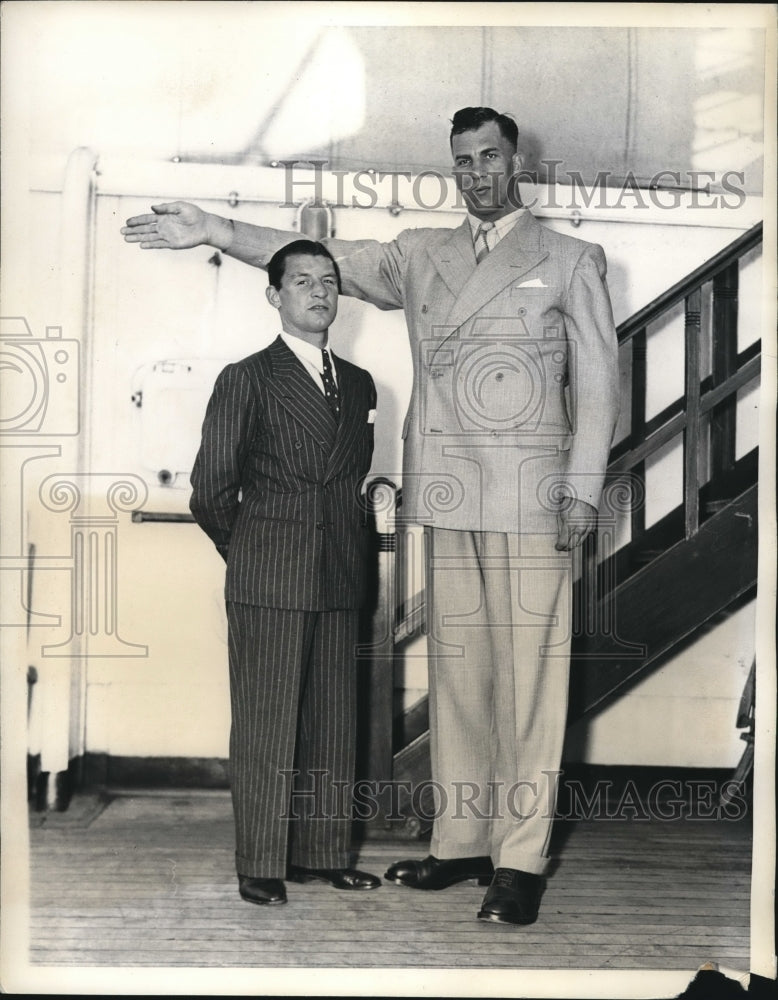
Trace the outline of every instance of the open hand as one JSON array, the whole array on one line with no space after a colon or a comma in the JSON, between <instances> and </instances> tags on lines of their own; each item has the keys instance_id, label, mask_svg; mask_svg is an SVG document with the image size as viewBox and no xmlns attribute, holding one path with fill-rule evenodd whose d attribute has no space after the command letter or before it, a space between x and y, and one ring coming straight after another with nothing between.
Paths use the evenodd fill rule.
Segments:
<instances>
[{"instance_id":1,"label":"open hand","mask_svg":"<svg viewBox=\"0 0 778 1000\"><path fill-rule=\"evenodd\" d=\"M145 214L128 219L121 231L127 243L140 243L141 249L186 249L209 243L208 214L191 203L177 201L152 206L153 214Z\"/></svg>"}]
</instances>

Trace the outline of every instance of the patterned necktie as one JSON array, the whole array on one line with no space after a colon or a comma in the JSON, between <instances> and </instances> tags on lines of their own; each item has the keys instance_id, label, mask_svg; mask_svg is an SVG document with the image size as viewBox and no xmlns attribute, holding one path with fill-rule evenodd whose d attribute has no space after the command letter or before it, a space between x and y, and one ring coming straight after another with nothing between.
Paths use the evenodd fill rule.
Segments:
<instances>
[{"instance_id":1,"label":"patterned necktie","mask_svg":"<svg viewBox=\"0 0 778 1000\"><path fill-rule=\"evenodd\" d=\"M321 374L325 396L335 419L339 419L340 407L340 401L338 389L334 379L333 370L329 353L326 349L322 349L322 358L323 370Z\"/></svg>"},{"instance_id":2,"label":"patterned necktie","mask_svg":"<svg viewBox=\"0 0 778 1000\"><path fill-rule=\"evenodd\" d=\"M475 239L474 246L476 257L476 263L479 264L488 254L490 250L487 241L487 233L494 228L494 223L488 221L480 223Z\"/></svg>"}]
</instances>

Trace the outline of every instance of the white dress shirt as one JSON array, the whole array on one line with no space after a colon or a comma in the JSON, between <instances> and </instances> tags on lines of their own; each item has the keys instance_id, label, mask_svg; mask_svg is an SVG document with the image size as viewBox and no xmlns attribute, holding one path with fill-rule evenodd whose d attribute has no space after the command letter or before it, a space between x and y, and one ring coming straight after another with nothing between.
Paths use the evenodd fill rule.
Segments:
<instances>
[{"instance_id":1,"label":"white dress shirt","mask_svg":"<svg viewBox=\"0 0 778 1000\"><path fill-rule=\"evenodd\" d=\"M322 379L322 350L300 338L282 331L280 335L285 344L289 347L302 363L306 370L324 394L324 387ZM324 348L328 351L333 372L333 378L337 386L338 380L334 357L327 343Z\"/></svg>"},{"instance_id":2,"label":"white dress shirt","mask_svg":"<svg viewBox=\"0 0 778 1000\"><path fill-rule=\"evenodd\" d=\"M521 214L525 212L527 208L521 207L516 210L504 216L495 222L492 228L486 232L486 239L487 245L490 251L494 248L501 239L513 228ZM482 221L469 213L466 215L471 228L471 234L474 242Z\"/></svg>"}]
</instances>

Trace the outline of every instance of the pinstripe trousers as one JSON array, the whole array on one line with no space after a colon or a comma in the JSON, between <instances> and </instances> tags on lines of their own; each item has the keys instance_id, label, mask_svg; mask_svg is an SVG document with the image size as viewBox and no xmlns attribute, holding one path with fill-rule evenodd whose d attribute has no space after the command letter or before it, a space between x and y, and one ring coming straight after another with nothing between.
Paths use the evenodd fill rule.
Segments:
<instances>
[{"instance_id":1,"label":"pinstripe trousers","mask_svg":"<svg viewBox=\"0 0 778 1000\"><path fill-rule=\"evenodd\" d=\"M231 695L230 774L236 833L236 865L238 873L249 877L286 878L287 862L315 868L348 867L350 859L351 816L342 803L344 785L354 782L356 723L356 670L354 652L357 636L358 611L303 611L267 608L228 601L230 691ZM299 772L293 783L291 773Z\"/></svg>"},{"instance_id":2,"label":"pinstripe trousers","mask_svg":"<svg viewBox=\"0 0 778 1000\"><path fill-rule=\"evenodd\" d=\"M548 865L548 851L565 730L568 694L572 589L571 553L555 551L556 534L530 535L436 529L427 530L428 575L432 625L428 634L431 755L432 779L439 784L430 853L441 859L491 855L494 865L543 875Z\"/></svg>"}]
</instances>

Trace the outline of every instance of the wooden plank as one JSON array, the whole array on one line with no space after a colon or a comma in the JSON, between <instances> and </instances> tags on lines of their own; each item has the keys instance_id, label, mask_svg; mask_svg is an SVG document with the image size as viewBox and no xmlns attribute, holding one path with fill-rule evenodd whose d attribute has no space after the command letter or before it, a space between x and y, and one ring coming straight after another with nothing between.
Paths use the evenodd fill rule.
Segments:
<instances>
[{"instance_id":1,"label":"wooden plank","mask_svg":"<svg viewBox=\"0 0 778 1000\"><path fill-rule=\"evenodd\" d=\"M710 958L734 967L747 967L749 940L749 882L750 838L747 823L604 823L595 820L564 824L565 837L555 876L549 880L538 923L524 929L478 921L475 916L484 890L471 881L440 893L420 893L386 883L375 893L348 894L317 884L289 886L289 905L277 908L250 907L238 898L232 866L231 823L223 819L223 803L157 798L116 801L88 829L32 830L31 960L35 965L290 968L578 968L623 969L695 968ZM369 842L360 853L359 866L379 873L399 855L396 842ZM425 854L424 845L409 845L409 856ZM214 832L222 844L214 848Z\"/></svg>"},{"instance_id":2,"label":"wooden plank","mask_svg":"<svg viewBox=\"0 0 778 1000\"><path fill-rule=\"evenodd\" d=\"M630 471L680 434L684 429L686 422L686 413L680 413L673 417L662 427L658 429L641 444L623 453L619 453L608 465L608 472L612 474L618 474Z\"/></svg>"},{"instance_id":3,"label":"wooden plank","mask_svg":"<svg viewBox=\"0 0 778 1000\"><path fill-rule=\"evenodd\" d=\"M734 396L737 390L747 385L759 376L761 371L761 356L759 355L748 360L733 374L718 386L709 389L701 396L701 413L706 414L730 397Z\"/></svg>"}]
</instances>

